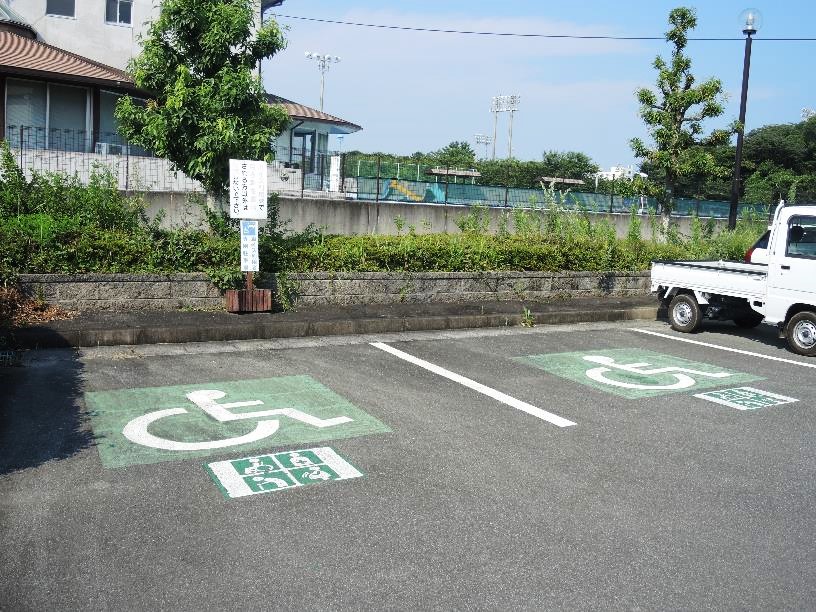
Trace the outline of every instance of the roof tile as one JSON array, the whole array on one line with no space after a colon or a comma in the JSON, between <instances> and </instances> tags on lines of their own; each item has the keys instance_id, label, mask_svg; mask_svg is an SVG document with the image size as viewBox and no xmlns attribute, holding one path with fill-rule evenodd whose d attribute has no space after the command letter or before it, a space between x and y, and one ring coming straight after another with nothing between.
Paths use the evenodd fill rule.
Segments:
<instances>
[{"instance_id":1,"label":"roof tile","mask_svg":"<svg viewBox=\"0 0 816 612\"><path fill-rule=\"evenodd\" d=\"M6 31L0 31L0 70L9 69L23 73L50 73L83 81L106 82L130 89L135 89L135 85L129 75L123 71L94 61L47 44Z\"/></svg>"}]
</instances>

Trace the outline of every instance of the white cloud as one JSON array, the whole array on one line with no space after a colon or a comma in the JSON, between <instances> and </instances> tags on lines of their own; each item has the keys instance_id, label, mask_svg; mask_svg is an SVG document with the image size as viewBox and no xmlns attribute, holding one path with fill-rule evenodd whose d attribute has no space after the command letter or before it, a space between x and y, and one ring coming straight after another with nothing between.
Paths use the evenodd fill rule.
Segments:
<instances>
[{"instance_id":1,"label":"white cloud","mask_svg":"<svg viewBox=\"0 0 816 612\"><path fill-rule=\"evenodd\" d=\"M453 140L469 140L478 132L493 134L493 116L489 111L490 97L499 94L521 94L521 108L514 121L514 153L520 158L538 158L545 149L590 151L591 138L608 137L619 141L616 147L628 150L626 142L632 134L620 135L615 132L630 126L636 131L637 117L634 90L643 83L608 79L590 80L593 74L569 73L563 66L573 60L591 64L593 57L620 55L623 62L640 61L641 45L632 41L542 39L410 32L334 25L281 19L289 26L289 47L264 66L267 90L318 107L321 74L303 55L306 50L342 56L342 63L333 65L325 76L325 111L363 125L364 132L346 138L345 147L406 153L438 148ZM434 16L432 21L422 15L383 10L365 13L350 11L336 19L344 21L476 31L543 33L581 35L607 35L615 31L611 26L568 23L539 18L527 19L509 18L479 19L461 15ZM506 151L507 117L500 117L497 151Z\"/></svg>"}]
</instances>

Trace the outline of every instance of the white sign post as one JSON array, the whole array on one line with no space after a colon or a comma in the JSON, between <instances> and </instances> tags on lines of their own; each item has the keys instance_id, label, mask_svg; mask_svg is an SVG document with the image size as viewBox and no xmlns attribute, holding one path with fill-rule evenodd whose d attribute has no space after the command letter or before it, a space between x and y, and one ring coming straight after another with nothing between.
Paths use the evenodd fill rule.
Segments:
<instances>
[{"instance_id":1,"label":"white sign post","mask_svg":"<svg viewBox=\"0 0 816 612\"><path fill-rule=\"evenodd\" d=\"M262 311L271 309L271 292L267 290L254 290L253 273L259 271L258 230L258 220L267 219L267 164L263 161L229 159L230 173L229 183L230 195L230 219L240 219L241 239L241 271L246 273L246 290L227 294L228 308L231 312Z\"/></svg>"},{"instance_id":2,"label":"white sign post","mask_svg":"<svg viewBox=\"0 0 816 612\"><path fill-rule=\"evenodd\" d=\"M256 219L261 220L267 218L267 166L265 161L240 160L230 159L230 217L234 219Z\"/></svg>"},{"instance_id":3,"label":"white sign post","mask_svg":"<svg viewBox=\"0 0 816 612\"><path fill-rule=\"evenodd\" d=\"M332 192L340 192L341 160L341 156L335 155L330 158L330 171L329 190Z\"/></svg>"}]
</instances>

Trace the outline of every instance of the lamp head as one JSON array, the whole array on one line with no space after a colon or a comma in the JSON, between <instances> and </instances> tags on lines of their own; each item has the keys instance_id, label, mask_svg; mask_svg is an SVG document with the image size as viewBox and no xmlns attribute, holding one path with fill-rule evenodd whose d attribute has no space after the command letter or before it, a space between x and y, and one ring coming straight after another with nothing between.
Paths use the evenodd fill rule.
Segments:
<instances>
[{"instance_id":1,"label":"lamp head","mask_svg":"<svg viewBox=\"0 0 816 612\"><path fill-rule=\"evenodd\" d=\"M741 12L739 17L741 25L743 26L743 33L749 36L754 34L762 27L762 15L756 8L748 8Z\"/></svg>"}]
</instances>

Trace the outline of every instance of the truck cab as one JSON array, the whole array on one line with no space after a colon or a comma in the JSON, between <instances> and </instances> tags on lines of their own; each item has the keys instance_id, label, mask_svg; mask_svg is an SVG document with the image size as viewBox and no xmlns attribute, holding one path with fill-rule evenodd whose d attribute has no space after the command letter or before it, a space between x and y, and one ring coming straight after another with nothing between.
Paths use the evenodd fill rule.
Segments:
<instances>
[{"instance_id":1,"label":"truck cab","mask_svg":"<svg viewBox=\"0 0 816 612\"><path fill-rule=\"evenodd\" d=\"M767 291L767 302L763 310L759 310L770 324L786 321L791 316L791 309L813 308L816 303L816 207L786 206L778 209L769 240Z\"/></svg>"}]
</instances>

